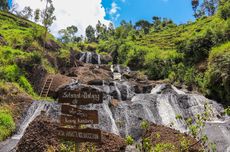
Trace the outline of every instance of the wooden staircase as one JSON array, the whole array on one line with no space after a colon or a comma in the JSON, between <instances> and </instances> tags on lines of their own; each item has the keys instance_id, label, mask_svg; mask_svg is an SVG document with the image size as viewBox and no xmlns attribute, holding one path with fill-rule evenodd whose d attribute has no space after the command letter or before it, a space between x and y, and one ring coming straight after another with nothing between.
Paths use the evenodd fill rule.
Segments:
<instances>
[{"instance_id":1,"label":"wooden staircase","mask_svg":"<svg viewBox=\"0 0 230 152\"><path fill-rule=\"evenodd\" d=\"M47 81L45 82L41 91L40 94L41 97L47 97L47 96L49 92L49 90L52 84L53 80L53 78L49 77L45 80Z\"/></svg>"}]
</instances>

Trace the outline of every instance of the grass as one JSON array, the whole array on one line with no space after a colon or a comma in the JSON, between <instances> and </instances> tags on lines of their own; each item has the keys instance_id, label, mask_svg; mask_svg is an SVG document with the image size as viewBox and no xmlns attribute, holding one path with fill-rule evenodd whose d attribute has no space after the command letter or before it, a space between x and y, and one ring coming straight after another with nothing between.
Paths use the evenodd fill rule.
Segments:
<instances>
[{"instance_id":1,"label":"grass","mask_svg":"<svg viewBox=\"0 0 230 152\"><path fill-rule=\"evenodd\" d=\"M1 107L0 110L0 141L2 141L12 134L12 133L16 128L16 126L12 116L12 114L9 109L6 109Z\"/></svg>"}]
</instances>

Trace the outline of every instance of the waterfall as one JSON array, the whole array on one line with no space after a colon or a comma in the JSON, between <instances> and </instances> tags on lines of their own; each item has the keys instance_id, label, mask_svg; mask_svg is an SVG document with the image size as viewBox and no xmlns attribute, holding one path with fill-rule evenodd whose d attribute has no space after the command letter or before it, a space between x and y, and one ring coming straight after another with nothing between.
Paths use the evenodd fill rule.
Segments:
<instances>
[{"instance_id":1,"label":"waterfall","mask_svg":"<svg viewBox=\"0 0 230 152\"><path fill-rule=\"evenodd\" d=\"M121 70L120 65L117 65L116 68L117 68L117 72L120 73L121 73Z\"/></svg>"},{"instance_id":2,"label":"waterfall","mask_svg":"<svg viewBox=\"0 0 230 152\"><path fill-rule=\"evenodd\" d=\"M20 140L22 136L23 136L26 129L31 122L39 115L40 115L41 111L45 109L46 106L47 105L41 102L35 101L28 110L26 116L21 124L19 129L16 134L11 138L14 139Z\"/></svg>"},{"instance_id":3,"label":"waterfall","mask_svg":"<svg viewBox=\"0 0 230 152\"><path fill-rule=\"evenodd\" d=\"M86 52L86 63L92 63L92 53L90 52Z\"/></svg>"},{"instance_id":4,"label":"waterfall","mask_svg":"<svg viewBox=\"0 0 230 152\"><path fill-rule=\"evenodd\" d=\"M114 70L114 65L111 65L110 68L110 69L113 74Z\"/></svg>"},{"instance_id":5,"label":"waterfall","mask_svg":"<svg viewBox=\"0 0 230 152\"><path fill-rule=\"evenodd\" d=\"M126 122L125 120L126 124L125 122L125 134L126 136L129 135L129 130L130 126L129 128L130 125L128 113L128 109L126 104L124 111L125 117Z\"/></svg>"},{"instance_id":6,"label":"waterfall","mask_svg":"<svg viewBox=\"0 0 230 152\"><path fill-rule=\"evenodd\" d=\"M103 103L103 108L107 114L108 114L111 121L111 126L112 124L111 128L111 132L115 134L120 135L119 131L117 127L114 119L112 115L112 113L108 105L109 104Z\"/></svg>"},{"instance_id":7,"label":"waterfall","mask_svg":"<svg viewBox=\"0 0 230 152\"><path fill-rule=\"evenodd\" d=\"M173 125L173 128L175 128L183 132L185 132L186 131L183 125L176 119L176 115L181 113L176 113L174 109L171 104L170 105L169 98L171 96L165 95L159 95L157 99L158 107L158 111L160 116L162 120L162 124L169 127L169 126Z\"/></svg>"},{"instance_id":8,"label":"waterfall","mask_svg":"<svg viewBox=\"0 0 230 152\"><path fill-rule=\"evenodd\" d=\"M18 130L15 135L14 135L10 138L5 141L1 144L0 145L0 152L9 152L14 149L24 134L24 133L26 129L29 125L36 117L40 115L41 111L46 110L48 109L48 105L47 102L38 101L34 101L30 107L29 108L27 112L25 117L20 125Z\"/></svg>"},{"instance_id":9,"label":"waterfall","mask_svg":"<svg viewBox=\"0 0 230 152\"><path fill-rule=\"evenodd\" d=\"M83 62L85 58L86 54L87 53L83 53L79 60L79 61Z\"/></svg>"},{"instance_id":10,"label":"waterfall","mask_svg":"<svg viewBox=\"0 0 230 152\"><path fill-rule=\"evenodd\" d=\"M98 63L100 66L101 62L101 55L99 54L97 55L98 59Z\"/></svg>"},{"instance_id":11,"label":"waterfall","mask_svg":"<svg viewBox=\"0 0 230 152\"><path fill-rule=\"evenodd\" d=\"M154 115L153 114L151 110L145 105L144 106L146 116L146 119L147 117L150 122L154 122L155 123Z\"/></svg>"},{"instance_id":12,"label":"waterfall","mask_svg":"<svg viewBox=\"0 0 230 152\"><path fill-rule=\"evenodd\" d=\"M176 91L177 94L184 94L185 96L185 92L182 91L173 86L172 87L174 91Z\"/></svg>"},{"instance_id":13,"label":"waterfall","mask_svg":"<svg viewBox=\"0 0 230 152\"><path fill-rule=\"evenodd\" d=\"M121 94L121 93L117 86L117 82L114 81L114 83L113 81L114 85L117 95L118 100L121 101L122 101Z\"/></svg>"},{"instance_id":14,"label":"waterfall","mask_svg":"<svg viewBox=\"0 0 230 152\"><path fill-rule=\"evenodd\" d=\"M165 85L161 85L160 84L156 85L151 91L151 94L156 94L160 93L162 89L164 86Z\"/></svg>"}]
</instances>

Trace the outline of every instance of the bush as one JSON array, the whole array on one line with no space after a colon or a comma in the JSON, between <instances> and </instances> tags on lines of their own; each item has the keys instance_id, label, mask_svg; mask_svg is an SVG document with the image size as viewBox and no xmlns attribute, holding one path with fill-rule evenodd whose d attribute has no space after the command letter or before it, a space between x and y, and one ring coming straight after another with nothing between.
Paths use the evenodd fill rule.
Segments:
<instances>
[{"instance_id":1,"label":"bush","mask_svg":"<svg viewBox=\"0 0 230 152\"><path fill-rule=\"evenodd\" d=\"M212 98L229 105L230 103L230 67L230 42L227 43L218 47L213 48L209 56L209 63L207 72L205 74L205 83L206 93Z\"/></svg>"},{"instance_id":2,"label":"bush","mask_svg":"<svg viewBox=\"0 0 230 152\"><path fill-rule=\"evenodd\" d=\"M207 30L204 34L194 37L186 41L180 42L178 43L177 47L179 51L180 52L185 54L185 63L192 64L197 63L204 60L208 57L209 52L211 48L215 43L215 39L214 41L215 35L212 30Z\"/></svg>"},{"instance_id":3,"label":"bush","mask_svg":"<svg viewBox=\"0 0 230 152\"><path fill-rule=\"evenodd\" d=\"M15 65L9 65L0 67L0 78L10 82L15 82L18 78L18 77L20 74L20 70L17 65L13 64Z\"/></svg>"},{"instance_id":4,"label":"bush","mask_svg":"<svg viewBox=\"0 0 230 152\"><path fill-rule=\"evenodd\" d=\"M26 76L20 76L18 82L19 85L28 93L32 95L35 95L33 88L29 82L25 77Z\"/></svg>"},{"instance_id":5,"label":"bush","mask_svg":"<svg viewBox=\"0 0 230 152\"><path fill-rule=\"evenodd\" d=\"M226 2L228 1L224 2L223 3L220 7L220 14L221 18L225 19L225 20L229 18L230 16L230 2Z\"/></svg>"},{"instance_id":6,"label":"bush","mask_svg":"<svg viewBox=\"0 0 230 152\"><path fill-rule=\"evenodd\" d=\"M134 141L134 140L131 136L127 136L125 140L127 145L133 145Z\"/></svg>"},{"instance_id":7,"label":"bush","mask_svg":"<svg viewBox=\"0 0 230 152\"><path fill-rule=\"evenodd\" d=\"M1 141L5 139L12 134L13 131L15 130L16 126L13 119L12 115L6 110L0 110L0 141Z\"/></svg>"},{"instance_id":8,"label":"bush","mask_svg":"<svg viewBox=\"0 0 230 152\"><path fill-rule=\"evenodd\" d=\"M173 144L169 143L159 143L157 144L156 144L153 151L156 152L175 152L176 150L175 146Z\"/></svg>"}]
</instances>

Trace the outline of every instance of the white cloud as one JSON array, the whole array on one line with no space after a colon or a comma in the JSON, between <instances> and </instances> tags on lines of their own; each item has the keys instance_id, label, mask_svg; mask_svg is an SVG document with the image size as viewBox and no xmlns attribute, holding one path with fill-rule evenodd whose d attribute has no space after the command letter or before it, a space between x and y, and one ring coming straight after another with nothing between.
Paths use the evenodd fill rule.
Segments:
<instances>
[{"instance_id":1,"label":"white cloud","mask_svg":"<svg viewBox=\"0 0 230 152\"><path fill-rule=\"evenodd\" d=\"M114 2L112 2L111 7L111 8L108 13L109 13L110 16L113 22L114 22L120 17L120 13L119 15L118 10L120 10L120 7Z\"/></svg>"},{"instance_id":2,"label":"white cloud","mask_svg":"<svg viewBox=\"0 0 230 152\"><path fill-rule=\"evenodd\" d=\"M101 0L65 0L67 1L61 0L54 0L53 2L55 9L55 15L57 19L54 23L51 28L51 32L56 35L59 30L67 27L68 26L73 25L77 26L79 30L79 34L83 34L84 36L85 29L88 25L92 25L95 26L99 20L103 23L107 25L111 22L110 21L103 18L107 15L106 14L105 10L101 3L103 1ZM43 3L39 0L14 0L14 3L18 3L19 7L18 6L18 10L22 10L25 6L29 6L33 9L37 9L37 8L41 9L45 7L44 1Z\"/></svg>"},{"instance_id":3,"label":"white cloud","mask_svg":"<svg viewBox=\"0 0 230 152\"><path fill-rule=\"evenodd\" d=\"M111 5L111 8L109 12L110 15L113 15L117 13L118 9L120 9L116 3L114 1Z\"/></svg>"}]
</instances>

